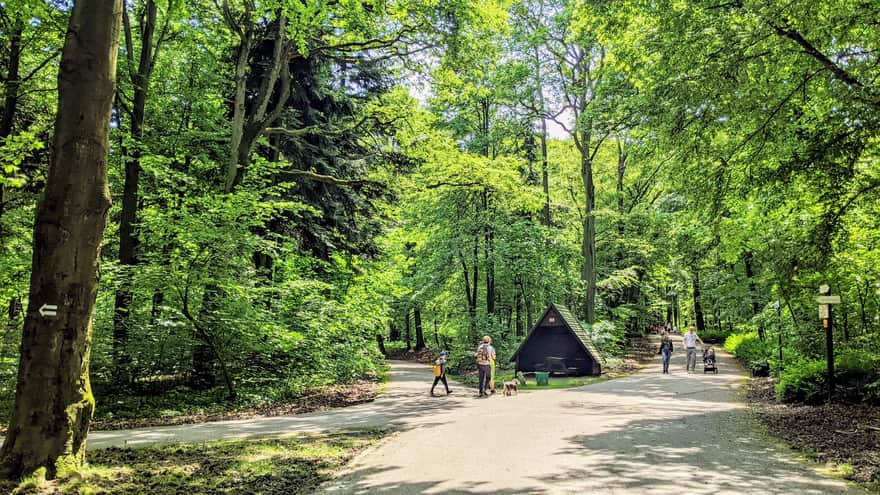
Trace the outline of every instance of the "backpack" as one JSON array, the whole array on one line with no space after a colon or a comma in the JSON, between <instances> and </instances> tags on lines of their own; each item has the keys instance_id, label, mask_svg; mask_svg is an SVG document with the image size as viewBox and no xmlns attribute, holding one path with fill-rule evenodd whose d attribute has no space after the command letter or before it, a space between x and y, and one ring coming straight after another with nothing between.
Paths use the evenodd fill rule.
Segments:
<instances>
[{"instance_id":1,"label":"backpack","mask_svg":"<svg viewBox=\"0 0 880 495\"><path fill-rule=\"evenodd\" d=\"M478 363L483 362L488 363L490 360L489 346L484 343L479 346L477 350L476 357Z\"/></svg>"}]
</instances>

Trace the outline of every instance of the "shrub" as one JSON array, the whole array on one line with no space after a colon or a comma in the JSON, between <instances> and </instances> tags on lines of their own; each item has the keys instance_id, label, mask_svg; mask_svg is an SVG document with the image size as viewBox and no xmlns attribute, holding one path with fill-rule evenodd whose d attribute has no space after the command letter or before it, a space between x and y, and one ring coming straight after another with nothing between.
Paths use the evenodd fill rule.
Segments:
<instances>
[{"instance_id":1,"label":"shrub","mask_svg":"<svg viewBox=\"0 0 880 495\"><path fill-rule=\"evenodd\" d=\"M715 344L719 343L723 343L730 334L730 332L725 330L720 330L712 328L707 328L700 332L699 331L699 335L702 340L707 343L711 343Z\"/></svg>"},{"instance_id":2,"label":"shrub","mask_svg":"<svg viewBox=\"0 0 880 495\"><path fill-rule=\"evenodd\" d=\"M878 396L877 384L880 380L880 355L868 351L851 349L841 352L835 359L835 377L840 386L837 392L837 398L844 401L853 402L880 402L880 396Z\"/></svg>"},{"instance_id":3,"label":"shrub","mask_svg":"<svg viewBox=\"0 0 880 495\"><path fill-rule=\"evenodd\" d=\"M821 360L803 360L788 365L780 377L775 389L777 397L781 402L801 402L811 404L820 403L826 396L826 362Z\"/></svg>"},{"instance_id":4,"label":"shrub","mask_svg":"<svg viewBox=\"0 0 880 495\"><path fill-rule=\"evenodd\" d=\"M836 384L835 399L846 402L880 402L880 355L861 350L845 350L835 357L835 378ZM777 397L783 402L801 402L811 404L819 403L827 398L827 361L819 359L802 361L789 365L782 374L776 388Z\"/></svg>"},{"instance_id":5,"label":"shrub","mask_svg":"<svg viewBox=\"0 0 880 495\"><path fill-rule=\"evenodd\" d=\"M731 334L725 341L724 348L743 362L750 366L753 364L767 363L768 359L772 356L772 347L767 341L761 341L756 331L742 334Z\"/></svg>"}]
</instances>

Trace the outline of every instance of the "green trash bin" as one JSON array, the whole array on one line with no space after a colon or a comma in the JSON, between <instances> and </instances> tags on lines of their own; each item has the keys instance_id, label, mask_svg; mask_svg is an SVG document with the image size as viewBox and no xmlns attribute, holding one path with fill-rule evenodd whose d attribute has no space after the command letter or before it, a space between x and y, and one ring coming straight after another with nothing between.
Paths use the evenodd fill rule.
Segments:
<instances>
[{"instance_id":1,"label":"green trash bin","mask_svg":"<svg viewBox=\"0 0 880 495\"><path fill-rule=\"evenodd\" d=\"M549 385L549 373L547 372L536 372L535 374L536 380L536 384L539 386L545 386Z\"/></svg>"}]
</instances>

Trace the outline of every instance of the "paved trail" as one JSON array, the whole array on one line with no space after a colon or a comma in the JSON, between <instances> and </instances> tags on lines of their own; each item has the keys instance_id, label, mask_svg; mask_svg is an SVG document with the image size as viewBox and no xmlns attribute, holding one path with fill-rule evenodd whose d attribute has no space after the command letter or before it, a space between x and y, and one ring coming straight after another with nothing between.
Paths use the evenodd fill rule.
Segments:
<instances>
[{"instance_id":1,"label":"paved trail","mask_svg":"<svg viewBox=\"0 0 880 495\"><path fill-rule=\"evenodd\" d=\"M853 494L862 492L845 486L843 482L822 477L809 466L796 461L791 453L774 448L759 432L738 394L746 376L727 356L720 356L718 375L690 374L685 374L683 346L679 343L673 356L672 375L661 375L659 361L636 375L575 389L536 391L513 397L496 396L485 400L463 397L436 399L438 412L410 422L409 427L357 461L348 474L326 487L328 494L473 494L480 493L513 494Z\"/></svg>"},{"instance_id":2,"label":"paved trail","mask_svg":"<svg viewBox=\"0 0 880 495\"><path fill-rule=\"evenodd\" d=\"M677 344L670 375L661 375L658 362L635 375L575 389L522 392L517 396L475 400L473 391L453 385L453 396L429 398L427 392L431 378L429 366L394 361L388 394L371 403L324 413L112 432L93 432L89 437L90 449L125 444L132 446L171 441L197 442L220 438L243 438L356 427L391 426L400 431L360 457L344 476L324 487L327 494L440 494L513 493L556 494L861 494L840 481L824 478L807 465L794 460L793 454L776 448L760 434L738 394L746 375L726 356L720 356L719 375L685 374L683 347Z\"/></svg>"}]
</instances>

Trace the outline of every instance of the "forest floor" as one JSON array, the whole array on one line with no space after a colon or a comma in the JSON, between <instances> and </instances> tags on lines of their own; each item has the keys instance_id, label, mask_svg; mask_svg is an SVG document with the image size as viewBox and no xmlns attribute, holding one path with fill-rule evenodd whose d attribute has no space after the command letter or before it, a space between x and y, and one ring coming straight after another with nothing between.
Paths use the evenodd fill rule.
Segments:
<instances>
[{"instance_id":1,"label":"forest floor","mask_svg":"<svg viewBox=\"0 0 880 495\"><path fill-rule=\"evenodd\" d=\"M774 381L769 378L754 378L749 382L748 397L749 403L770 432L817 462L830 463L844 478L873 484L875 490L880 494L880 408L867 405L854 405L836 404L815 406L783 404L776 400L774 392Z\"/></svg>"},{"instance_id":2,"label":"forest floor","mask_svg":"<svg viewBox=\"0 0 880 495\"><path fill-rule=\"evenodd\" d=\"M173 403L166 409L147 403L139 412L140 417L128 418L115 417L105 414L99 414L91 421L91 431L119 430L157 426L168 426L250 418L281 416L323 411L355 405L373 401L379 395L382 385L376 381L360 380L350 384L335 385L307 391L299 396L275 403L259 404L230 405L221 403L215 404L206 411L190 412L179 412ZM186 397L176 399L182 404L186 404Z\"/></svg>"},{"instance_id":3,"label":"forest floor","mask_svg":"<svg viewBox=\"0 0 880 495\"><path fill-rule=\"evenodd\" d=\"M90 431L104 431L151 427L181 425L231 420L292 415L330 410L370 402L378 397L383 386L379 378L372 380L361 380L348 384L341 384L307 390L297 396L269 402L258 399L243 398L236 401L227 401L215 390L198 393L185 388L156 395L134 395L97 397L97 410L90 424ZM1 421L0 426L0 435L5 435L8 421Z\"/></svg>"}]
</instances>

